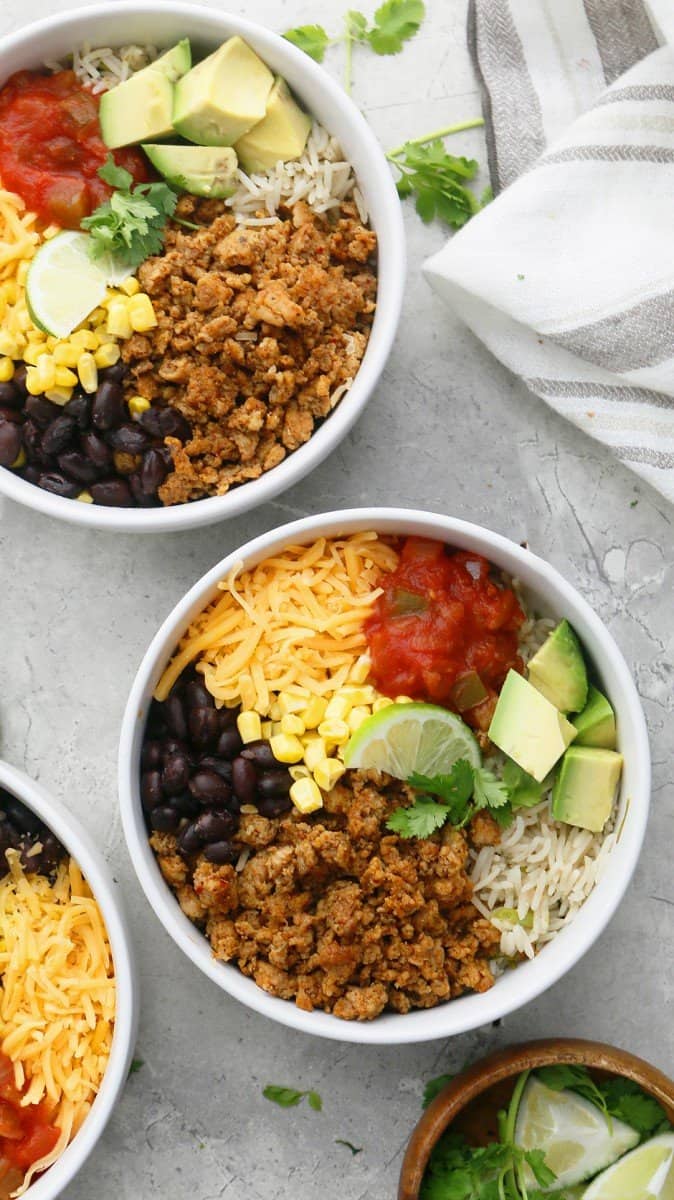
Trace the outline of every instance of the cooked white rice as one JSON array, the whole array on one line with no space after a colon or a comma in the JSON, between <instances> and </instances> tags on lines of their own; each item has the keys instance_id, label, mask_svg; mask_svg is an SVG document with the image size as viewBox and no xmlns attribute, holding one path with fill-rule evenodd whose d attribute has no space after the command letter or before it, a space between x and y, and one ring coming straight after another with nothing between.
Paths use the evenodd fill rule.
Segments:
<instances>
[{"instance_id":1,"label":"cooked white rice","mask_svg":"<svg viewBox=\"0 0 674 1200\"><path fill-rule=\"evenodd\" d=\"M110 47L92 47L86 43L73 52L72 68L81 82L96 94L109 89L123 82L136 72L146 66L157 58L158 50L155 46L131 44L114 49ZM50 70L57 71L63 69L63 63L48 61L44 65Z\"/></svg>"},{"instance_id":2,"label":"cooked white rice","mask_svg":"<svg viewBox=\"0 0 674 1200\"><path fill-rule=\"evenodd\" d=\"M535 808L517 810L512 825L503 832L498 845L484 847L473 853L471 876L474 887L473 904L501 933L500 950L503 957L513 959L523 955L530 958L576 915L599 879L616 840L612 817L603 833L597 834L557 821L551 816L550 792ZM557 623L553 620L529 618L521 628L520 652L526 662L534 654ZM496 771L505 758L497 752L487 764ZM526 601L514 580L513 585L526 612ZM494 911L511 910L496 917Z\"/></svg>"}]
</instances>

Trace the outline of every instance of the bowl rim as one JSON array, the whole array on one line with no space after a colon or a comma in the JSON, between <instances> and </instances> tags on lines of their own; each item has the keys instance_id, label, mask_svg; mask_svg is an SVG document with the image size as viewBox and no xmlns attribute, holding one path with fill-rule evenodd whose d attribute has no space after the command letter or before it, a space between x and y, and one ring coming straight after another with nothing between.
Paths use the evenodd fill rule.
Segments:
<instances>
[{"instance_id":1,"label":"bowl rim","mask_svg":"<svg viewBox=\"0 0 674 1200\"><path fill-rule=\"evenodd\" d=\"M119 790L121 817L129 853L145 895L170 936L199 969L226 991L252 1009L303 1032L349 1042L386 1045L421 1042L468 1031L502 1017L543 993L579 960L605 928L621 900L635 868L645 831L650 798L650 756L644 715L632 676L611 634L593 609L553 566L503 536L463 520L424 510L374 507L320 513L279 526L248 541L211 568L183 596L162 623L144 655L131 688L122 723L119 750ZM215 593L217 583L237 562L254 563L288 542L370 528L383 532L418 533L481 552L498 563L516 564L520 578L534 577L539 585L563 596L571 611L564 613L592 630L592 655L600 649L604 667L610 662L629 716L634 744L633 760L639 765L635 785L621 825L621 839L611 853L621 865L611 881L604 875L584 904L584 920L573 922L556 936L553 955L544 951L510 974L519 981L515 987L508 980L479 995L466 995L430 1009L403 1014L385 1014L370 1022L346 1022L320 1011L305 1013L291 1002L272 997L230 965L216 961L203 934L184 915L162 877L147 839L138 792L138 758L145 706L175 645L187 625Z\"/></svg>"},{"instance_id":2,"label":"bowl rim","mask_svg":"<svg viewBox=\"0 0 674 1200\"><path fill-rule=\"evenodd\" d=\"M420 1188L430 1155L439 1138L468 1104L496 1084L527 1070L555 1064L568 1064L592 1067L632 1079L670 1110L674 1110L674 1082L656 1067L631 1052L609 1044L586 1039L560 1037L533 1040L501 1048L480 1059L456 1074L427 1107L412 1131L404 1155L399 1181L398 1200L418 1200Z\"/></svg>"},{"instance_id":3,"label":"bowl rim","mask_svg":"<svg viewBox=\"0 0 674 1200\"><path fill-rule=\"evenodd\" d=\"M229 12L179 0L110 0L80 9L70 9L33 22L4 38L0 50L0 63L41 36L71 26L89 28L99 20L137 15L163 17L170 15L221 24L225 33L229 28L256 43L261 52L270 51L306 79L349 124L355 141L359 141L377 177L377 202L381 211L378 221L370 218L378 239L379 251L377 305L365 355L348 392L309 440L271 470L222 494L178 505L151 509L109 507L79 503L47 492L13 474L8 468L0 468L0 494L43 514L86 528L133 533L158 533L196 528L238 516L267 502L299 482L338 447L363 412L379 380L391 350L399 323L406 282L406 249L402 209L383 148L355 102L321 66L287 40L266 26Z\"/></svg>"},{"instance_id":4,"label":"bowl rim","mask_svg":"<svg viewBox=\"0 0 674 1200\"><path fill-rule=\"evenodd\" d=\"M93 893L102 913L111 948L115 971L116 995L115 1024L110 1055L100 1089L81 1128L54 1164L29 1187L30 1200L54 1200L78 1172L100 1138L127 1080L137 1032L139 1009L138 983L133 945L122 903L121 892L96 845L72 813L40 784L5 760L0 759L0 786L6 788L46 823L78 864Z\"/></svg>"}]
</instances>

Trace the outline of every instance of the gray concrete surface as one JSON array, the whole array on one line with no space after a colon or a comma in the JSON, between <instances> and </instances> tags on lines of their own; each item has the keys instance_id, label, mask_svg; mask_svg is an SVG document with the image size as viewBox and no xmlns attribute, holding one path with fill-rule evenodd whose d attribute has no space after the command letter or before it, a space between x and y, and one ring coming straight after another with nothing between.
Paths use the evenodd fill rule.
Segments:
<instances>
[{"instance_id":1,"label":"gray concrete surface","mask_svg":"<svg viewBox=\"0 0 674 1200\"><path fill-rule=\"evenodd\" d=\"M633 475L524 391L436 301L420 276L419 264L444 238L406 209L410 264L407 304L396 347L367 412L348 440L320 471L274 503L233 523L197 533L139 538L96 535L60 525L7 502L0 504L0 751L62 797L93 833L124 886L139 954L143 1005L137 1055L142 1059L99 1147L67 1194L70 1200L138 1200L160 1195L171 1200L276 1200L385 1200L394 1196L402 1149L419 1113L423 1080L498 1045L531 1035L572 1034L612 1040L674 1071L671 950L674 938L672 869L672 510ZM503 1023L445 1043L383 1049L319 1041L276 1026L232 1001L196 972L160 927L139 889L122 838L116 804L115 759L121 713L138 661L158 623L197 577L239 542L297 515L361 503L416 505L467 517L529 543L573 581L606 621L634 669L652 735L654 778L652 817L643 856L628 896L599 945L556 988ZM354 95L387 146L479 111L464 44L465 0L429 0L429 19L417 40L395 61L356 54ZM252 7L238 0L230 6L280 29L317 18L335 27L343 5L305 0L260 0ZM282 1110L264 1101L260 1089L269 1082L316 1088L323 1095L324 1111ZM50 0L23 0L20 19L27 22L54 10ZM456 149L485 159L479 132L456 139ZM19 23L6 1L0 8L0 34ZM364 1147L354 1158L337 1137ZM327 68L340 70L336 50Z\"/></svg>"}]
</instances>

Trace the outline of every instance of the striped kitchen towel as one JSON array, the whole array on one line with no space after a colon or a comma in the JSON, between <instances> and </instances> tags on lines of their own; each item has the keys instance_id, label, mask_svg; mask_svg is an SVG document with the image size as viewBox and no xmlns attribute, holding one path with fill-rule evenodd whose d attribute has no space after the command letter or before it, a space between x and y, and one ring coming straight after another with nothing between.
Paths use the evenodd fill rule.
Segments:
<instances>
[{"instance_id":1,"label":"striped kitchen towel","mask_svg":"<svg viewBox=\"0 0 674 1200\"><path fill-rule=\"evenodd\" d=\"M424 266L429 281L498 357L552 407L609 447L622 460L674 502L674 45L661 46L643 0L470 0L469 42L482 90L492 184L497 197Z\"/></svg>"}]
</instances>

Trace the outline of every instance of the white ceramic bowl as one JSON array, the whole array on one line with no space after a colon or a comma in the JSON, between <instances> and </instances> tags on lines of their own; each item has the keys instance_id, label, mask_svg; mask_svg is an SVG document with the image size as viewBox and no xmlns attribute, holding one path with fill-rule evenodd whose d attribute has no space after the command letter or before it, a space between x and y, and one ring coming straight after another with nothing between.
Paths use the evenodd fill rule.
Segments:
<instances>
[{"instance_id":1,"label":"white ceramic bowl","mask_svg":"<svg viewBox=\"0 0 674 1200\"><path fill-rule=\"evenodd\" d=\"M571 585L552 566L502 536L455 518L419 511L366 508L313 516L288 524L256 538L228 556L195 584L164 622L145 655L131 690L122 727L119 764L120 801L124 830L134 866L147 897L167 931L195 964L224 990L257 1011L294 1028L343 1041L379 1044L417 1042L458 1034L486 1024L523 1005L550 987L581 958L606 926L625 891L636 864L646 826L650 793L650 757L645 721L636 689L622 654L601 620ZM346 1022L320 1011L303 1012L292 1003L268 995L234 967L214 960L208 941L186 917L162 877L147 838L139 792L139 760L144 724L152 693L185 628L216 595L218 583L239 559L248 567L288 545L309 542L318 536L343 534L367 529L392 534L428 536L479 553L521 581L531 602L547 616L568 618L578 633L599 678L616 711L624 763L618 820L619 836L603 876L584 905L581 915L535 958L506 973L484 994L468 994L431 1009L383 1015L367 1023Z\"/></svg>"},{"instance_id":2,"label":"white ceramic bowl","mask_svg":"<svg viewBox=\"0 0 674 1200\"><path fill-rule=\"evenodd\" d=\"M274 71L283 75L307 109L338 139L353 165L378 239L378 289L376 314L365 355L352 387L310 440L261 477L238 486L225 495L164 508L129 509L83 504L52 495L0 467L0 493L47 515L92 528L130 532L162 532L203 526L237 515L267 501L293 485L322 462L343 439L362 412L378 380L388 356L398 324L405 280L405 246L400 202L382 149L358 108L335 81L309 57L275 33L235 15L173 0L139 3L123 0L57 14L3 39L0 49L0 83L16 70L39 67L46 61L60 60L81 44L116 45L133 42L169 46L187 34L196 48L207 53L234 33L244 37Z\"/></svg>"},{"instance_id":3,"label":"white ceramic bowl","mask_svg":"<svg viewBox=\"0 0 674 1200\"><path fill-rule=\"evenodd\" d=\"M89 836L65 807L25 774L0 759L0 785L19 799L49 827L79 865L100 907L110 943L115 968L116 990L116 1014L111 1054L99 1092L83 1125L59 1159L31 1185L26 1195L32 1200L55 1200L65 1189L92 1151L103 1131L126 1082L135 1044L138 1019L138 991L131 939L123 911L120 891L103 859Z\"/></svg>"}]
</instances>

